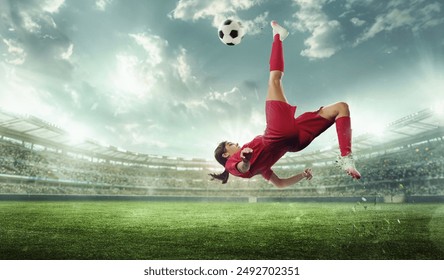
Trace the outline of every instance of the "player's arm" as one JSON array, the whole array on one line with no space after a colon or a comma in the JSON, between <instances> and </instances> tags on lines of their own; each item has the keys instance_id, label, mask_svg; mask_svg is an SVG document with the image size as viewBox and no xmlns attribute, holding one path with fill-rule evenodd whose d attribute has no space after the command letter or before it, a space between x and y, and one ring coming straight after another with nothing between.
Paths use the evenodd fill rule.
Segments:
<instances>
[{"instance_id":1,"label":"player's arm","mask_svg":"<svg viewBox=\"0 0 444 280\"><path fill-rule=\"evenodd\" d=\"M242 160L236 166L238 170L242 173L246 173L250 168L250 160L252 156L253 150L250 148L245 148L240 152L240 156Z\"/></svg>"},{"instance_id":2,"label":"player's arm","mask_svg":"<svg viewBox=\"0 0 444 280\"><path fill-rule=\"evenodd\" d=\"M282 188L287 187L296 183L302 180L303 179L311 180L312 176L312 172L311 169L305 169L304 171L291 177L287 178L280 178L273 172L271 176L269 181L275 186L279 188Z\"/></svg>"}]
</instances>

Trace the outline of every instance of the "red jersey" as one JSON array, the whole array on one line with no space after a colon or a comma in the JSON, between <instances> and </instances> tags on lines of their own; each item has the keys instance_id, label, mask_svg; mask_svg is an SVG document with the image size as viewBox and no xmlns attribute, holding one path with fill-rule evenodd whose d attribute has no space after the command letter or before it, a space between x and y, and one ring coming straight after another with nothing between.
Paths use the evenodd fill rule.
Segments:
<instances>
[{"instance_id":1,"label":"red jersey","mask_svg":"<svg viewBox=\"0 0 444 280\"><path fill-rule=\"evenodd\" d=\"M331 126L335 122L326 119L320 116L318 111L305 113L296 118L293 118L297 107L281 101L270 100L266 102L266 117L267 125L264 134L256 137L250 142L242 146L240 150L229 157L225 165L226 170L232 175L245 178L250 178L260 173L268 181L273 173L271 168L287 151L294 152L302 150L311 143L314 139ZM253 150L250 162L250 169L245 173L241 173L237 168L237 164L241 161L240 154L241 150L247 147Z\"/></svg>"},{"instance_id":2,"label":"red jersey","mask_svg":"<svg viewBox=\"0 0 444 280\"><path fill-rule=\"evenodd\" d=\"M250 178L255 175L260 174L267 180L269 180L273 172L271 168L286 152L286 150L277 151L273 151L269 148L272 146L266 146L264 143L264 136L257 136L250 142L242 146L240 150L234 154L229 157L226 163L225 168L233 175L240 177L246 178ZM242 173L237 169L236 164L243 160L240 157L240 151L247 147L253 150L252 156L250 160L250 169L246 173Z\"/></svg>"}]
</instances>

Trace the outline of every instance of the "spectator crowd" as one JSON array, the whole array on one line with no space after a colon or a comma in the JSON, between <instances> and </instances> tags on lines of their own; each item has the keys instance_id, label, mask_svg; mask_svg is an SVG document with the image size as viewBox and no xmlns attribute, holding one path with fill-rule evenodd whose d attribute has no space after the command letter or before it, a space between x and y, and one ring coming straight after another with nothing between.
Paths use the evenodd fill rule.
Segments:
<instances>
[{"instance_id":1,"label":"spectator crowd","mask_svg":"<svg viewBox=\"0 0 444 280\"><path fill-rule=\"evenodd\" d=\"M310 181L303 181L286 189L277 189L257 175L250 180L231 177L227 186L210 180L208 174L214 172L206 167L188 169L181 166L158 166L110 162L102 159L93 160L84 156L78 156L53 149L37 148L32 145L13 141L4 138L0 139L0 194L72 194L147 195L232 196L359 196L369 194L392 195L400 194L409 195L444 195L444 142L442 138L403 147L382 153L360 156L355 163L363 175L359 182L348 177L334 163L311 166L315 177ZM273 169L281 177L291 176L301 171L293 168Z\"/></svg>"}]
</instances>

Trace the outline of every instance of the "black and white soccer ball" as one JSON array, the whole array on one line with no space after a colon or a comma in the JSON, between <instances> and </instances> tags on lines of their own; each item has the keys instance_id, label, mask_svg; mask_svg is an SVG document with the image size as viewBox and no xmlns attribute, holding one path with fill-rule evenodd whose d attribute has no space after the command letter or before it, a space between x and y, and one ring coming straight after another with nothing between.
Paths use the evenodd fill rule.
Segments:
<instances>
[{"instance_id":1,"label":"black and white soccer ball","mask_svg":"<svg viewBox=\"0 0 444 280\"><path fill-rule=\"evenodd\" d=\"M229 46L234 46L240 44L245 34L245 31L241 23L241 22L229 19L227 19L219 26L218 31L218 35L220 40L225 44Z\"/></svg>"}]
</instances>

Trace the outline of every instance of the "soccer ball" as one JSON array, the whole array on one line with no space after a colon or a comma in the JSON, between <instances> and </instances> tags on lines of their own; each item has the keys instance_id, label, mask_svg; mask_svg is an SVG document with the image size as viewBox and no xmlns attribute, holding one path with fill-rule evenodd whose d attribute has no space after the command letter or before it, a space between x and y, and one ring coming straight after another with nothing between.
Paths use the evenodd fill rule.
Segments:
<instances>
[{"instance_id":1,"label":"soccer ball","mask_svg":"<svg viewBox=\"0 0 444 280\"><path fill-rule=\"evenodd\" d=\"M229 19L227 19L219 26L218 31L219 38L223 43L227 45L232 46L236 45L240 43L245 34L245 32L240 22Z\"/></svg>"}]
</instances>

